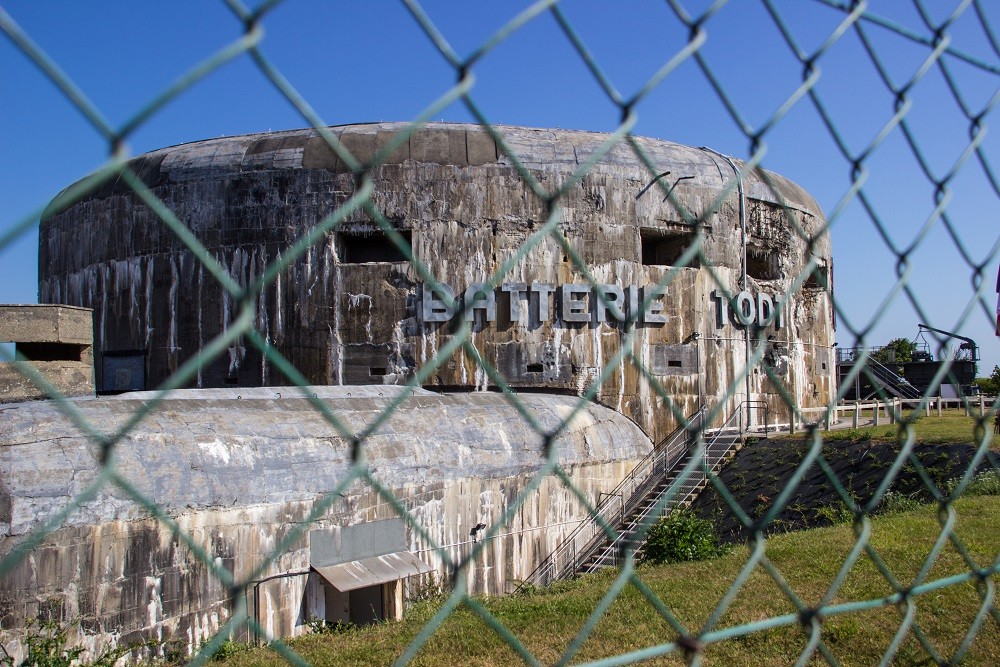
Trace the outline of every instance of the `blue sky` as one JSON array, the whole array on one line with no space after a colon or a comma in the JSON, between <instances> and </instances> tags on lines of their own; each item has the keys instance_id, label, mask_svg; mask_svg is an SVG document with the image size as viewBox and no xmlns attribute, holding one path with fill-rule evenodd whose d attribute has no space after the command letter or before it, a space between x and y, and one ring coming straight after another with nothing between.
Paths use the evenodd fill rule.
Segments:
<instances>
[{"instance_id":1,"label":"blue sky","mask_svg":"<svg viewBox=\"0 0 1000 667\"><path fill-rule=\"evenodd\" d=\"M855 344L847 322L876 345L895 337L914 338L919 321L974 337L982 347L981 375L1000 362L1000 345L993 334L994 282L1000 255L1000 199L973 155L948 184L946 215L968 256L964 258L940 219L925 229L935 207L935 188L922 171L903 132L897 126L868 158L864 194L871 211L850 197L832 224L836 299L843 313L837 338L842 347ZM266 15L261 49L328 124L413 118L451 87L457 76L400 1L324 2L288 0ZM119 126L191 67L242 36L243 27L224 3L209 1L67 3L42 0L0 0L0 6L69 76L113 126ZM0 235L44 206L59 191L107 161L108 143L4 34L0 36ZM476 82L470 94L490 122L611 132L622 114L608 99L548 12L542 12L473 66ZM127 139L130 154L204 138L306 126L305 122L244 53L165 106ZM800 85L803 70L761 1L733 0L704 23L707 39L700 52L748 126L758 129ZM689 32L666 2L567 0L559 5L616 88L628 98L686 44ZM695 63L688 59L635 107L639 120L634 133L713 149L747 159L751 144ZM862 152L893 116L895 100L851 29L816 61L821 72L816 91L852 154ZM808 98L802 98L765 136L764 166L790 178L809 190L829 215L850 189L852 171ZM937 178L951 171L969 144L970 124L936 65L908 90L907 129ZM998 119L990 101L1000 93L1000 59L971 7L947 30L953 47L988 65L988 72L950 55L944 59L964 103L988 126ZM425 1L423 9L461 58L471 53L528 4L524 2ZM31 230L0 251L0 302L34 302L37 295L37 235ZM845 13L813 0L776 0L772 3L804 52L813 53L843 21ZM869 22L864 29L893 83L901 86L919 70L932 50ZM872 1L870 11L922 35L931 34L910 2ZM897 283L897 259L873 223L872 211L900 252L920 240L907 256L909 290L924 313L918 313L906 292L898 291L883 313L881 305ZM985 311L974 302L970 263L985 264ZM988 132L980 150L1000 176L1000 135ZM932 24L948 17L958 0L926 1ZM435 120L473 120L459 101L436 115ZM981 2L989 23L1000 32L1000 2ZM712 3L680 1L692 16Z\"/></svg>"}]
</instances>

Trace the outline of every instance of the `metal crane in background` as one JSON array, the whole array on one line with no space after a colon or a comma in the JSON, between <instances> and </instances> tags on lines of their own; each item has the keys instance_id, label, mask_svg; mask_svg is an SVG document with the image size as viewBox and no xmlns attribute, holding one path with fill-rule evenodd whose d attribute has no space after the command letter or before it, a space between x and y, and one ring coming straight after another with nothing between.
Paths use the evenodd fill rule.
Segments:
<instances>
[{"instance_id":1,"label":"metal crane in background","mask_svg":"<svg viewBox=\"0 0 1000 667\"><path fill-rule=\"evenodd\" d=\"M917 338L923 340L925 350L919 351L915 354L914 361L932 361L928 350L929 345L923 337L923 331L930 331L950 338L954 338L963 341L954 357L955 360L977 362L980 358L979 353L979 349L975 341L970 338L954 333L928 326L919 322ZM919 359L917 355L924 357Z\"/></svg>"},{"instance_id":2,"label":"metal crane in background","mask_svg":"<svg viewBox=\"0 0 1000 667\"><path fill-rule=\"evenodd\" d=\"M974 395L978 390L975 380L980 353L978 345L970 338L920 323L913 344L911 360L903 361L887 355L883 357L876 354L881 348L866 351L862 348L839 350L837 360L838 378L841 383L850 382L848 390L844 394L846 398L864 400L880 393L906 399L915 399L927 394L951 398L961 395ZM923 332L933 332L940 344L936 362ZM956 338L961 342L954 354L945 353L942 340ZM859 362L865 366L860 374L854 370Z\"/></svg>"}]
</instances>

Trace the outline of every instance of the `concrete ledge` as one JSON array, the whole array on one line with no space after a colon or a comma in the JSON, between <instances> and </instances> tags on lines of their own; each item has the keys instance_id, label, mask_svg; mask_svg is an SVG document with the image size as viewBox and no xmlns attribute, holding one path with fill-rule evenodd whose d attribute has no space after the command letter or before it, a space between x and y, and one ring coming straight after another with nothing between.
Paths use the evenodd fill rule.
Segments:
<instances>
[{"instance_id":1,"label":"concrete ledge","mask_svg":"<svg viewBox=\"0 0 1000 667\"><path fill-rule=\"evenodd\" d=\"M0 341L20 343L55 343L91 346L93 341L92 309L72 306L43 304L19 304L15 305L0 305Z\"/></svg>"}]
</instances>

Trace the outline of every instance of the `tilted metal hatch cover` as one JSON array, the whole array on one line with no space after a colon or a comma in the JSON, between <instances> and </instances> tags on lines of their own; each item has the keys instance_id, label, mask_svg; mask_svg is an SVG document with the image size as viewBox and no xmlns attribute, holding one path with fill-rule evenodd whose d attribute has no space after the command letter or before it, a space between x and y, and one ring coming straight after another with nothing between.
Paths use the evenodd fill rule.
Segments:
<instances>
[{"instance_id":1,"label":"tilted metal hatch cover","mask_svg":"<svg viewBox=\"0 0 1000 667\"><path fill-rule=\"evenodd\" d=\"M403 551L371 558L353 561L332 566L315 567L311 568L321 575L333 587L342 592L380 584L434 571L432 567L418 558L415 554Z\"/></svg>"}]
</instances>

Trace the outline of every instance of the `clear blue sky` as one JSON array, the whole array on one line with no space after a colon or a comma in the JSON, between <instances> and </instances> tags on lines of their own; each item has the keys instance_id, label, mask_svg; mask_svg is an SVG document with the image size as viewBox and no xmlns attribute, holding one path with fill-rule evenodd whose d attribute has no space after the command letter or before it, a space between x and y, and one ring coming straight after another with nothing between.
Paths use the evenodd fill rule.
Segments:
<instances>
[{"instance_id":1,"label":"clear blue sky","mask_svg":"<svg viewBox=\"0 0 1000 667\"><path fill-rule=\"evenodd\" d=\"M872 344L916 336L918 321L974 337L982 347L981 375L1000 362L1000 344L993 334L994 282L1000 255L1000 200L974 156L953 179L946 214L974 263L986 263L985 311L973 303L972 271L939 219L909 256L909 290L924 312L920 316L905 292L898 292L883 315L878 309L896 282L896 259L856 196L844 207L832 226L837 304L856 330L878 318L867 339ZM412 119L452 85L456 74L399 1L325 2L289 0L265 16L262 49L328 124ZM192 66L240 37L244 28L223 2L51 2L43 0L0 0L0 5L67 74L114 126L123 123ZM46 204L58 191L105 163L108 143L4 34L0 36L0 235ZM608 100L549 13L543 12L475 65L472 97L493 123L608 131L615 129L621 112ZM131 154L209 137L302 127L307 123L261 74L247 55L241 55L167 105L127 139ZM802 70L761 1L733 0L705 23L708 40L700 51L748 124L757 129L800 84ZM687 42L688 31L665 2L566 0L560 6L617 89L629 97ZM688 60L635 107L640 119L634 133L715 149L742 159L748 157L750 144L694 62ZM894 114L894 101L852 29L817 61L821 72L817 91L852 152L862 151ZM793 179L812 193L826 212L832 212L850 187L851 170L808 99L802 99L765 137L768 149L762 165ZM904 249L916 238L935 208L935 190L920 169L900 128L895 129L869 159L864 194L895 244ZM908 127L936 176L947 173L960 158L969 141L969 125L936 66L912 90ZM988 105L1000 88L1000 61L971 8L947 31L954 46L992 67L988 73L952 57L946 60L963 99L988 125L997 123L997 112ZM528 3L427 0L421 5L456 52L465 58ZM37 237L32 229L0 252L0 302L35 302ZM775 0L774 5L804 51L813 53L843 19L844 13L812 0ZM932 50L869 23L865 29L892 79L900 85L917 72ZM920 34L931 34L910 2L874 1L870 10ZM982 142L982 151L1000 177L1000 137L995 130ZM948 16L958 0L925 1L934 22ZM439 113L435 119L469 121L469 113L460 101ZM993 29L1000 35L1000 2L981 2ZM855 342L842 317L837 342L848 347ZM681 1L696 16L711 3Z\"/></svg>"}]
</instances>

